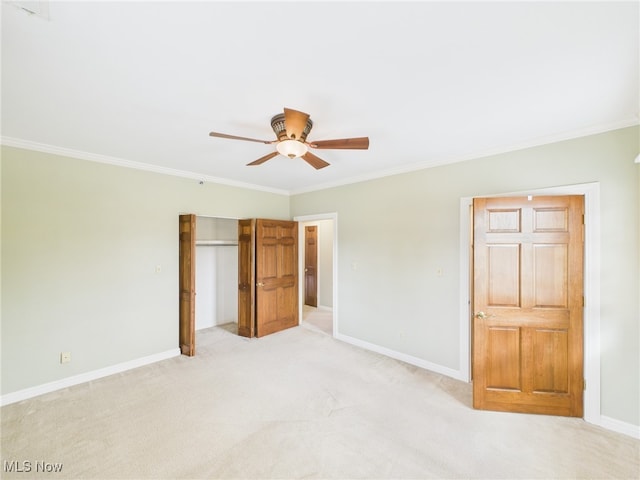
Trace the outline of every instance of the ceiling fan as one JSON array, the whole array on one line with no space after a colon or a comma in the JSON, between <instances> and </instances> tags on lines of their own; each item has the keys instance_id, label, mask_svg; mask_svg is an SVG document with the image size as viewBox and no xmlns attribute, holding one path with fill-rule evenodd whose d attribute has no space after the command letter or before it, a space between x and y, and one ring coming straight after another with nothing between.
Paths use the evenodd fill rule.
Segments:
<instances>
[{"instance_id":1,"label":"ceiling fan","mask_svg":"<svg viewBox=\"0 0 640 480\"><path fill-rule=\"evenodd\" d=\"M284 107L284 114L278 114L272 117L271 126L276 135L277 140L262 140L214 132L210 132L210 136L215 137L256 142L267 144L276 144L276 151L268 154L246 165L249 166L259 165L281 154L293 159L299 157L317 169L324 168L330 164L309 151L309 148L318 149L357 149L366 150L369 146L369 137L363 137L307 142L307 137L313 125L309 114Z\"/></svg>"}]
</instances>

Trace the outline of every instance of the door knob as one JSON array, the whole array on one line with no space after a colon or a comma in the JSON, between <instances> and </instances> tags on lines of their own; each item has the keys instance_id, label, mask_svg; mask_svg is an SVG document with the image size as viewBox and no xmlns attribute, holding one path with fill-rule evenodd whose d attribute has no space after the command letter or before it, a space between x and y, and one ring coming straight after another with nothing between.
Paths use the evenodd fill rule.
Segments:
<instances>
[{"instance_id":1,"label":"door knob","mask_svg":"<svg viewBox=\"0 0 640 480\"><path fill-rule=\"evenodd\" d=\"M259 282L258 281L257 286L262 287L264 286L264 283L263 282Z\"/></svg>"}]
</instances>

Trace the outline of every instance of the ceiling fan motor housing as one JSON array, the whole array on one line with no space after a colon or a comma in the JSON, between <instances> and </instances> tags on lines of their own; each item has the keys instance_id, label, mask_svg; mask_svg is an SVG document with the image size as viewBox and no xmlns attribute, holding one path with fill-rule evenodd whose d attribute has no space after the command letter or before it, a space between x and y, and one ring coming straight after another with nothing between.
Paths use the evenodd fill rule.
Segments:
<instances>
[{"instance_id":1,"label":"ceiling fan motor housing","mask_svg":"<svg viewBox=\"0 0 640 480\"><path fill-rule=\"evenodd\" d=\"M285 123L285 114L278 114L273 116L271 120L271 126L277 137L278 141L291 140L287 135ZM308 135L312 128L313 124L312 119L307 119L305 127L301 133L300 138L294 139L304 143Z\"/></svg>"}]
</instances>

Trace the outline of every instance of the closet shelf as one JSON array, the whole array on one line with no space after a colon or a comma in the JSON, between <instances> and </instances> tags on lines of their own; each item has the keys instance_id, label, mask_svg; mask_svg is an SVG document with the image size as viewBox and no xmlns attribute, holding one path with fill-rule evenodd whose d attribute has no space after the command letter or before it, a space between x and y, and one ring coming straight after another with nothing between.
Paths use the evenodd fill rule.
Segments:
<instances>
[{"instance_id":1,"label":"closet shelf","mask_svg":"<svg viewBox=\"0 0 640 480\"><path fill-rule=\"evenodd\" d=\"M197 245L195 246L237 246L239 241L235 240L196 240L195 244Z\"/></svg>"}]
</instances>

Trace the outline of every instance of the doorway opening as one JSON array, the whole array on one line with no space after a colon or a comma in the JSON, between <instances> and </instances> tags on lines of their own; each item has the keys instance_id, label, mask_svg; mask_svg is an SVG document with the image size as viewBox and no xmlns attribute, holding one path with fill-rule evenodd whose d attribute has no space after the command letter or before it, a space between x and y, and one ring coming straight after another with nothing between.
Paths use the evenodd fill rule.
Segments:
<instances>
[{"instance_id":1,"label":"doorway opening","mask_svg":"<svg viewBox=\"0 0 640 480\"><path fill-rule=\"evenodd\" d=\"M299 313L300 325L333 336L338 333L337 298L337 214L333 213L293 217L298 223L299 233L298 238L299 246L298 250L299 260L299 278L305 280L299 282ZM313 293L308 290L315 288L315 299ZM308 264L315 259L315 264Z\"/></svg>"}]
</instances>

